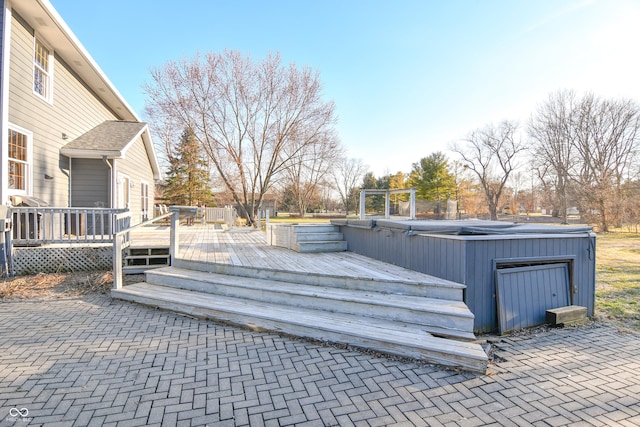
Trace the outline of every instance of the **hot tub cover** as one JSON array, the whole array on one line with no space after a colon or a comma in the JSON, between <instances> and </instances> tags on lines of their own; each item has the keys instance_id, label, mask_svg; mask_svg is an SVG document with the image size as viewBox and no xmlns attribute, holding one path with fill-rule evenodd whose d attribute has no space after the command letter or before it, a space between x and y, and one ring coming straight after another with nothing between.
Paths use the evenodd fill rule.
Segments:
<instances>
[{"instance_id":1,"label":"hot tub cover","mask_svg":"<svg viewBox=\"0 0 640 427\"><path fill-rule=\"evenodd\" d=\"M395 220L380 219L371 221L371 228L388 229L394 231L401 231L413 234L435 234L458 235L497 235L532 234L566 234L587 233L592 231L592 227L581 225L559 225L537 224L522 224L510 222L481 220ZM348 220L339 225L356 226L363 226L361 222L351 224L352 220Z\"/></svg>"}]
</instances>

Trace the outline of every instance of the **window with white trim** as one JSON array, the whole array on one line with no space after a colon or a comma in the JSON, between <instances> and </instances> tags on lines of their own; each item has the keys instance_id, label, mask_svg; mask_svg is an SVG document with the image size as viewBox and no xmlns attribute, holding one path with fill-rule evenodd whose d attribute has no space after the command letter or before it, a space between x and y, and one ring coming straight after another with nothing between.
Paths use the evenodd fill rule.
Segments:
<instances>
[{"instance_id":1,"label":"window with white trim","mask_svg":"<svg viewBox=\"0 0 640 427\"><path fill-rule=\"evenodd\" d=\"M140 185L141 195L141 208L142 218L145 222L149 217L149 185L146 181L141 181Z\"/></svg>"},{"instance_id":2,"label":"window with white trim","mask_svg":"<svg viewBox=\"0 0 640 427\"><path fill-rule=\"evenodd\" d=\"M32 135L30 132L10 126L8 130L8 189L10 194L29 194L31 183L31 153Z\"/></svg>"},{"instance_id":3,"label":"window with white trim","mask_svg":"<svg viewBox=\"0 0 640 427\"><path fill-rule=\"evenodd\" d=\"M33 85L33 89L34 93L42 97L48 102L52 102L52 78L53 56L51 50L47 47L38 39L34 37L34 62Z\"/></svg>"},{"instance_id":4,"label":"window with white trim","mask_svg":"<svg viewBox=\"0 0 640 427\"><path fill-rule=\"evenodd\" d=\"M118 200L117 208L124 209L129 209L130 203L130 186L131 182L129 176L124 174L118 173L118 179L117 177L118 187L117 201Z\"/></svg>"}]
</instances>

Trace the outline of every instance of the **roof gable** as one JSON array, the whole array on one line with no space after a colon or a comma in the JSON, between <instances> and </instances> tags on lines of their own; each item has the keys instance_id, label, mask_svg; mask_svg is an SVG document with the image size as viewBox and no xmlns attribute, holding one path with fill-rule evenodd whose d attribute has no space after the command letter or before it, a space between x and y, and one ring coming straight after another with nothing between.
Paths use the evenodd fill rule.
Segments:
<instances>
[{"instance_id":1,"label":"roof gable","mask_svg":"<svg viewBox=\"0 0 640 427\"><path fill-rule=\"evenodd\" d=\"M67 144L61 148L61 153L69 157L76 158L101 158L104 156L111 158L119 158L123 157L127 149L147 127L146 123L139 122L117 121L105 121Z\"/></svg>"},{"instance_id":2,"label":"roof gable","mask_svg":"<svg viewBox=\"0 0 640 427\"><path fill-rule=\"evenodd\" d=\"M105 121L62 147L60 153L71 158L88 158L93 159L112 158L125 158L126 152L136 140L141 137L154 174L154 179L159 179L159 169L149 132L148 125L142 122L126 121Z\"/></svg>"}]
</instances>

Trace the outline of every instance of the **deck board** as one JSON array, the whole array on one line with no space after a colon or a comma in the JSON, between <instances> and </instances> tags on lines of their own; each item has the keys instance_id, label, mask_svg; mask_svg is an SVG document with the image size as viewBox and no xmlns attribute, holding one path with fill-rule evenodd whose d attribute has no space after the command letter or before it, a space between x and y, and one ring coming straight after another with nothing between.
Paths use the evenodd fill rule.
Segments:
<instances>
[{"instance_id":1,"label":"deck board","mask_svg":"<svg viewBox=\"0 0 640 427\"><path fill-rule=\"evenodd\" d=\"M211 224L197 224L190 226L181 226L179 231L180 241L178 257L189 260L258 268L336 275L365 278L422 281L440 280L427 275L350 252L302 253L287 249L267 245L265 233L260 231L247 228L232 228L224 231ZM132 233L132 247L143 247L148 244L169 246L169 226L155 226L136 229Z\"/></svg>"}]
</instances>

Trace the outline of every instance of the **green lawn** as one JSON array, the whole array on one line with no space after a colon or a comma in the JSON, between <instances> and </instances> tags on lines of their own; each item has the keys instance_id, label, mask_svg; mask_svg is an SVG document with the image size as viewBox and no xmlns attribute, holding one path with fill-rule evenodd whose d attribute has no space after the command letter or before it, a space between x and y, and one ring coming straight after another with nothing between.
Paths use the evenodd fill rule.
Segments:
<instances>
[{"instance_id":1,"label":"green lawn","mask_svg":"<svg viewBox=\"0 0 640 427\"><path fill-rule=\"evenodd\" d=\"M611 321L619 325L640 332L640 235L620 232L611 233L601 233L597 235L596 244L596 304L595 313L598 318Z\"/></svg>"}]
</instances>

